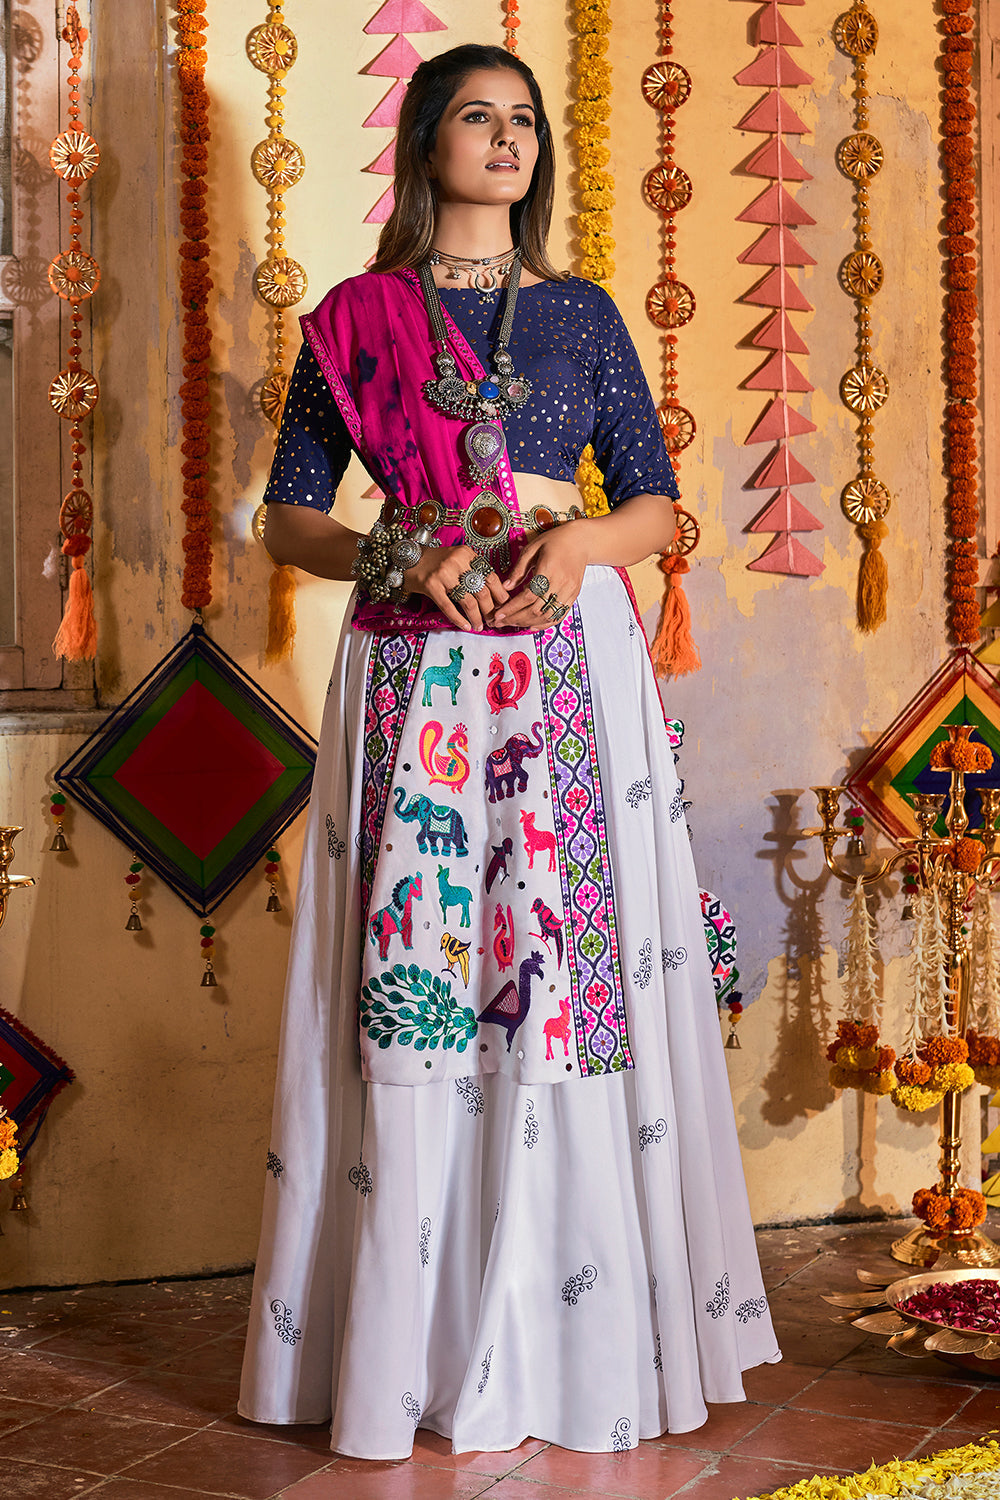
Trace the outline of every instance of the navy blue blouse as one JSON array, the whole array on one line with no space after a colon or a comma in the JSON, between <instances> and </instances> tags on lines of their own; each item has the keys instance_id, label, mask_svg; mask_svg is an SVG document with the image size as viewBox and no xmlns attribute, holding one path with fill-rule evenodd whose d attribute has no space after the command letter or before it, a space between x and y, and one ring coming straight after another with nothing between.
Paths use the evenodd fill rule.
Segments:
<instances>
[{"instance_id":1,"label":"navy blue blouse","mask_svg":"<svg viewBox=\"0 0 1000 1500\"><path fill-rule=\"evenodd\" d=\"M610 504L614 505L642 492L677 497L678 491L653 403L636 351L612 298L594 283L573 277L561 282L542 282L519 290L515 326L509 347L515 371L530 380L534 390L527 404L504 420L511 469L572 482L584 447L592 442ZM302 346L294 368L264 500L329 510L353 450L351 436L308 344ZM443 288L442 302L488 372L491 368L490 352L503 316L503 297L483 304L474 289Z\"/></svg>"}]
</instances>

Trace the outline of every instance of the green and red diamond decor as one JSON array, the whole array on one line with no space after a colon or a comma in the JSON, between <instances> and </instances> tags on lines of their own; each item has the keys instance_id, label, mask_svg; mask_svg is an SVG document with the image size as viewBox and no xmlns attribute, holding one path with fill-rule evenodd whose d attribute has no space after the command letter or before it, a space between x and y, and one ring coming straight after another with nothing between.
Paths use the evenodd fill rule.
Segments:
<instances>
[{"instance_id":1,"label":"green and red diamond decor","mask_svg":"<svg viewBox=\"0 0 1000 1500\"><path fill-rule=\"evenodd\" d=\"M21 1129L35 1116L40 1115L38 1125L56 1093L75 1079L72 1069L16 1017L0 1007L0 1104ZM22 1157L34 1139L38 1126L29 1140L20 1144L18 1149Z\"/></svg>"},{"instance_id":2,"label":"green and red diamond decor","mask_svg":"<svg viewBox=\"0 0 1000 1500\"><path fill-rule=\"evenodd\" d=\"M917 837L919 830L909 797L914 793L946 793L949 785L948 773L929 769L930 749L946 738L945 725L974 724L977 736L992 749L995 763L989 772L968 774L969 789L1000 786L1000 683L969 651L959 648L908 705L847 779L848 790L871 818L895 841ZM969 807L971 827L981 826L982 817L973 798ZM943 815L934 827L939 836L948 836Z\"/></svg>"},{"instance_id":3,"label":"green and red diamond decor","mask_svg":"<svg viewBox=\"0 0 1000 1500\"><path fill-rule=\"evenodd\" d=\"M212 912L270 847L309 799L316 742L209 639L197 622L179 644L95 733L55 774L55 780L139 855L199 916Z\"/></svg>"}]
</instances>

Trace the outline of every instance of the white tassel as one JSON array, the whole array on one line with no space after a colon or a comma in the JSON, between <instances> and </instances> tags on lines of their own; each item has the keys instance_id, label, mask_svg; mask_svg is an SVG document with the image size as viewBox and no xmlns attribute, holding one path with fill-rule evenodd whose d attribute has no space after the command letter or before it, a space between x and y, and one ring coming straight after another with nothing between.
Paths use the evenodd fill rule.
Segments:
<instances>
[{"instance_id":1,"label":"white tassel","mask_svg":"<svg viewBox=\"0 0 1000 1500\"><path fill-rule=\"evenodd\" d=\"M990 890L980 887L976 892L973 903L970 954L972 1006L977 1031L982 1035L997 1036L997 1028L1000 1024L1000 963L997 952L997 933Z\"/></svg>"},{"instance_id":2,"label":"white tassel","mask_svg":"<svg viewBox=\"0 0 1000 1500\"><path fill-rule=\"evenodd\" d=\"M925 1026L930 1004L928 989L928 973L926 954L929 940L930 918L930 893L923 887L913 893L912 903L914 914L911 945L911 985L912 1003L909 1011L907 1028L900 1049L900 1055L915 1060L918 1045L923 1039Z\"/></svg>"},{"instance_id":3,"label":"white tassel","mask_svg":"<svg viewBox=\"0 0 1000 1500\"><path fill-rule=\"evenodd\" d=\"M846 926L848 933L846 971L847 1013L861 1020L869 1020L880 1026L880 1003L876 963L878 956L874 938L874 930L862 880L860 877L856 883Z\"/></svg>"},{"instance_id":4,"label":"white tassel","mask_svg":"<svg viewBox=\"0 0 1000 1500\"><path fill-rule=\"evenodd\" d=\"M939 892L934 886L930 893L931 910L930 937L926 955L928 974L929 1003L927 1020L931 1030L924 1035L948 1036L952 1029L949 1023L948 1006L950 995L950 950L946 939Z\"/></svg>"}]
</instances>

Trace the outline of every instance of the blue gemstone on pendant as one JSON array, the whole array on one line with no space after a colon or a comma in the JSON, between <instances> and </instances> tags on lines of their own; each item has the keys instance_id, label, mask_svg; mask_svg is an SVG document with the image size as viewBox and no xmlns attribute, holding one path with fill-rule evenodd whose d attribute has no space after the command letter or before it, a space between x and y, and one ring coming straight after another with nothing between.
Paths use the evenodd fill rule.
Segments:
<instances>
[{"instance_id":1,"label":"blue gemstone on pendant","mask_svg":"<svg viewBox=\"0 0 1000 1500\"><path fill-rule=\"evenodd\" d=\"M492 379L485 379L478 384L478 394L483 398L487 400L494 401L498 399L500 394L500 388L496 381Z\"/></svg>"}]
</instances>

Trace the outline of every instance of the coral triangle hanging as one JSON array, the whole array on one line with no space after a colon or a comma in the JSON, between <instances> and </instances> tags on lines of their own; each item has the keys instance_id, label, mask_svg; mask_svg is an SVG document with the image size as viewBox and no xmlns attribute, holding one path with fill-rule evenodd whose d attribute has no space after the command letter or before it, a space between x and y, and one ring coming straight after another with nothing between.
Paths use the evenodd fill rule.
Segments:
<instances>
[{"instance_id":1,"label":"coral triangle hanging","mask_svg":"<svg viewBox=\"0 0 1000 1500\"><path fill-rule=\"evenodd\" d=\"M299 813L309 798L316 742L209 639L197 621L179 643L89 739L55 772L55 780L169 885L202 918L219 905Z\"/></svg>"}]
</instances>

